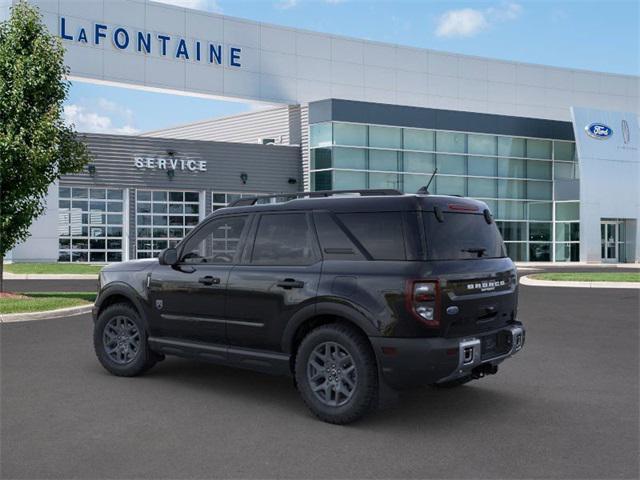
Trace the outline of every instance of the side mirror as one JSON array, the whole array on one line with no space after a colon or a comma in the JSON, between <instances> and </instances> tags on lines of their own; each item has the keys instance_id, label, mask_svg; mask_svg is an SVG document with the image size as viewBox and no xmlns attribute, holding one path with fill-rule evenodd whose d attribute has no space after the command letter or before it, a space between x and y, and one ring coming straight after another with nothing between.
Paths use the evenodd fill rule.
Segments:
<instances>
[{"instance_id":1,"label":"side mirror","mask_svg":"<svg viewBox=\"0 0 640 480\"><path fill-rule=\"evenodd\" d=\"M166 248L160 252L159 261L160 265L167 265L171 266L175 265L178 261L178 256L176 248Z\"/></svg>"}]
</instances>

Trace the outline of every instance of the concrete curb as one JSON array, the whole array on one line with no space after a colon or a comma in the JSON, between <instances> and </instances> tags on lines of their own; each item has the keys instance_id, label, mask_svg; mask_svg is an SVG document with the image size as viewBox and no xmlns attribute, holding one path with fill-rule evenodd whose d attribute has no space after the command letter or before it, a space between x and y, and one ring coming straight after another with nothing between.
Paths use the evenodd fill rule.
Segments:
<instances>
[{"instance_id":1,"label":"concrete curb","mask_svg":"<svg viewBox=\"0 0 640 480\"><path fill-rule=\"evenodd\" d=\"M614 289L640 289L640 282L597 282L575 281L554 281L533 279L528 276L522 276L519 280L520 284L528 286L553 287L587 288Z\"/></svg>"},{"instance_id":2,"label":"concrete curb","mask_svg":"<svg viewBox=\"0 0 640 480\"><path fill-rule=\"evenodd\" d=\"M5 272L3 276L5 280L98 280L98 274L16 274Z\"/></svg>"},{"instance_id":3,"label":"concrete curb","mask_svg":"<svg viewBox=\"0 0 640 480\"><path fill-rule=\"evenodd\" d=\"M0 324L36 320L53 319L62 317L79 315L91 312L94 304L88 304L75 307L71 307L46 311L40 312L32 312L0 315Z\"/></svg>"}]
</instances>

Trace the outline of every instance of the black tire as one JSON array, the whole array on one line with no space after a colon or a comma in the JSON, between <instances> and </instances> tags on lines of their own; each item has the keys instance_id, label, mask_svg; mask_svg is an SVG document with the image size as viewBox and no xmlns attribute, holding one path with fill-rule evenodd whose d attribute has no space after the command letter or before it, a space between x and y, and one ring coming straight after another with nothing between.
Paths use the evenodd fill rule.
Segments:
<instances>
[{"instance_id":1,"label":"black tire","mask_svg":"<svg viewBox=\"0 0 640 480\"><path fill-rule=\"evenodd\" d=\"M378 386L377 368L375 358L367 339L360 332L346 325L338 324L327 324L312 330L302 341L297 351L295 365L295 377L298 389L305 403L314 415L326 422L334 424L348 424L360 418L367 413L377 404ZM345 372L350 369L349 385L354 385L350 392L345 391L347 387L341 371L339 380L334 376L335 382L341 384L337 393L334 391L329 393L330 403L335 395L335 406L325 403L326 391L316 394L312 389L311 371L325 376L323 386L328 382L328 373L309 364L311 355L327 345L340 349L335 355L345 355L336 362L346 361ZM332 365L324 364L329 370ZM351 365L355 367L355 372L351 369ZM319 397L325 394L325 400ZM332 374L336 375L335 366Z\"/></svg>"},{"instance_id":2,"label":"black tire","mask_svg":"<svg viewBox=\"0 0 640 480\"><path fill-rule=\"evenodd\" d=\"M441 389L447 389L456 388L461 386L473 380L472 376L462 377L457 379L442 383L434 384L433 387Z\"/></svg>"},{"instance_id":3,"label":"black tire","mask_svg":"<svg viewBox=\"0 0 640 480\"><path fill-rule=\"evenodd\" d=\"M157 354L151 351L147 342L147 334L145 326L138 313L129 303L117 303L107 307L100 314L94 326L94 348L97 358L105 369L114 375L128 377L140 375L155 365L160 358ZM131 358L114 359L107 349L105 328L113 322L126 322L130 331L139 336L132 342L137 342L138 347L134 354L130 343L126 345L127 351ZM114 330L109 329L109 335L114 335ZM126 341L122 340L123 348Z\"/></svg>"}]
</instances>

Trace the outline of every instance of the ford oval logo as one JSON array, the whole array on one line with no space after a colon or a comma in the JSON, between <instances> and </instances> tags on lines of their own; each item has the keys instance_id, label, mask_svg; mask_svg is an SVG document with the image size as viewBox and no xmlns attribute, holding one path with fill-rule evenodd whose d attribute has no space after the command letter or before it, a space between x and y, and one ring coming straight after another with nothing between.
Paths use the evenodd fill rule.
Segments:
<instances>
[{"instance_id":1,"label":"ford oval logo","mask_svg":"<svg viewBox=\"0 0 640 480\"><path fill-rule=\"evenodd\" d=\"M612 136L613 132L611 128L606 125L599 123L592 123L585 128L587 134L593 138L600 139L606 139Z\"/></svg>"}]
</instances>

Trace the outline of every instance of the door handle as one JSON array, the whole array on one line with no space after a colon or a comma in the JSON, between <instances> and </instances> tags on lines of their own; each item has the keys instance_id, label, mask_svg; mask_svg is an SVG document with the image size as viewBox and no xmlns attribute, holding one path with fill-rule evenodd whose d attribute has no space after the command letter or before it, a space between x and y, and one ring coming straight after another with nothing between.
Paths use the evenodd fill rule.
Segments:
<instances>
[{"instance_id":1,"label":"door handle","mask_svg":"<svg viewBox=\"0 0 640 480\"><path fill-rule=\"evenodd\" d=\"M200 278L199 278L198 282L202 284L210 286L211 285L216 285L220 284L220 278L215 277L211 276L205 276Z\"/></svg>"},{"instance_id":2,"label":"door handle","mask_svg":"<svg viewBox=\"0 0 640 480\"><path fill-rule=\"evenodd\" d=\"M277 282L277 286L286 289L299 288L303 288L304 286L304 282L302 281L298 281L294 279L290 278L286 278L286 279Z\"/></svg>"}]
</instances>

